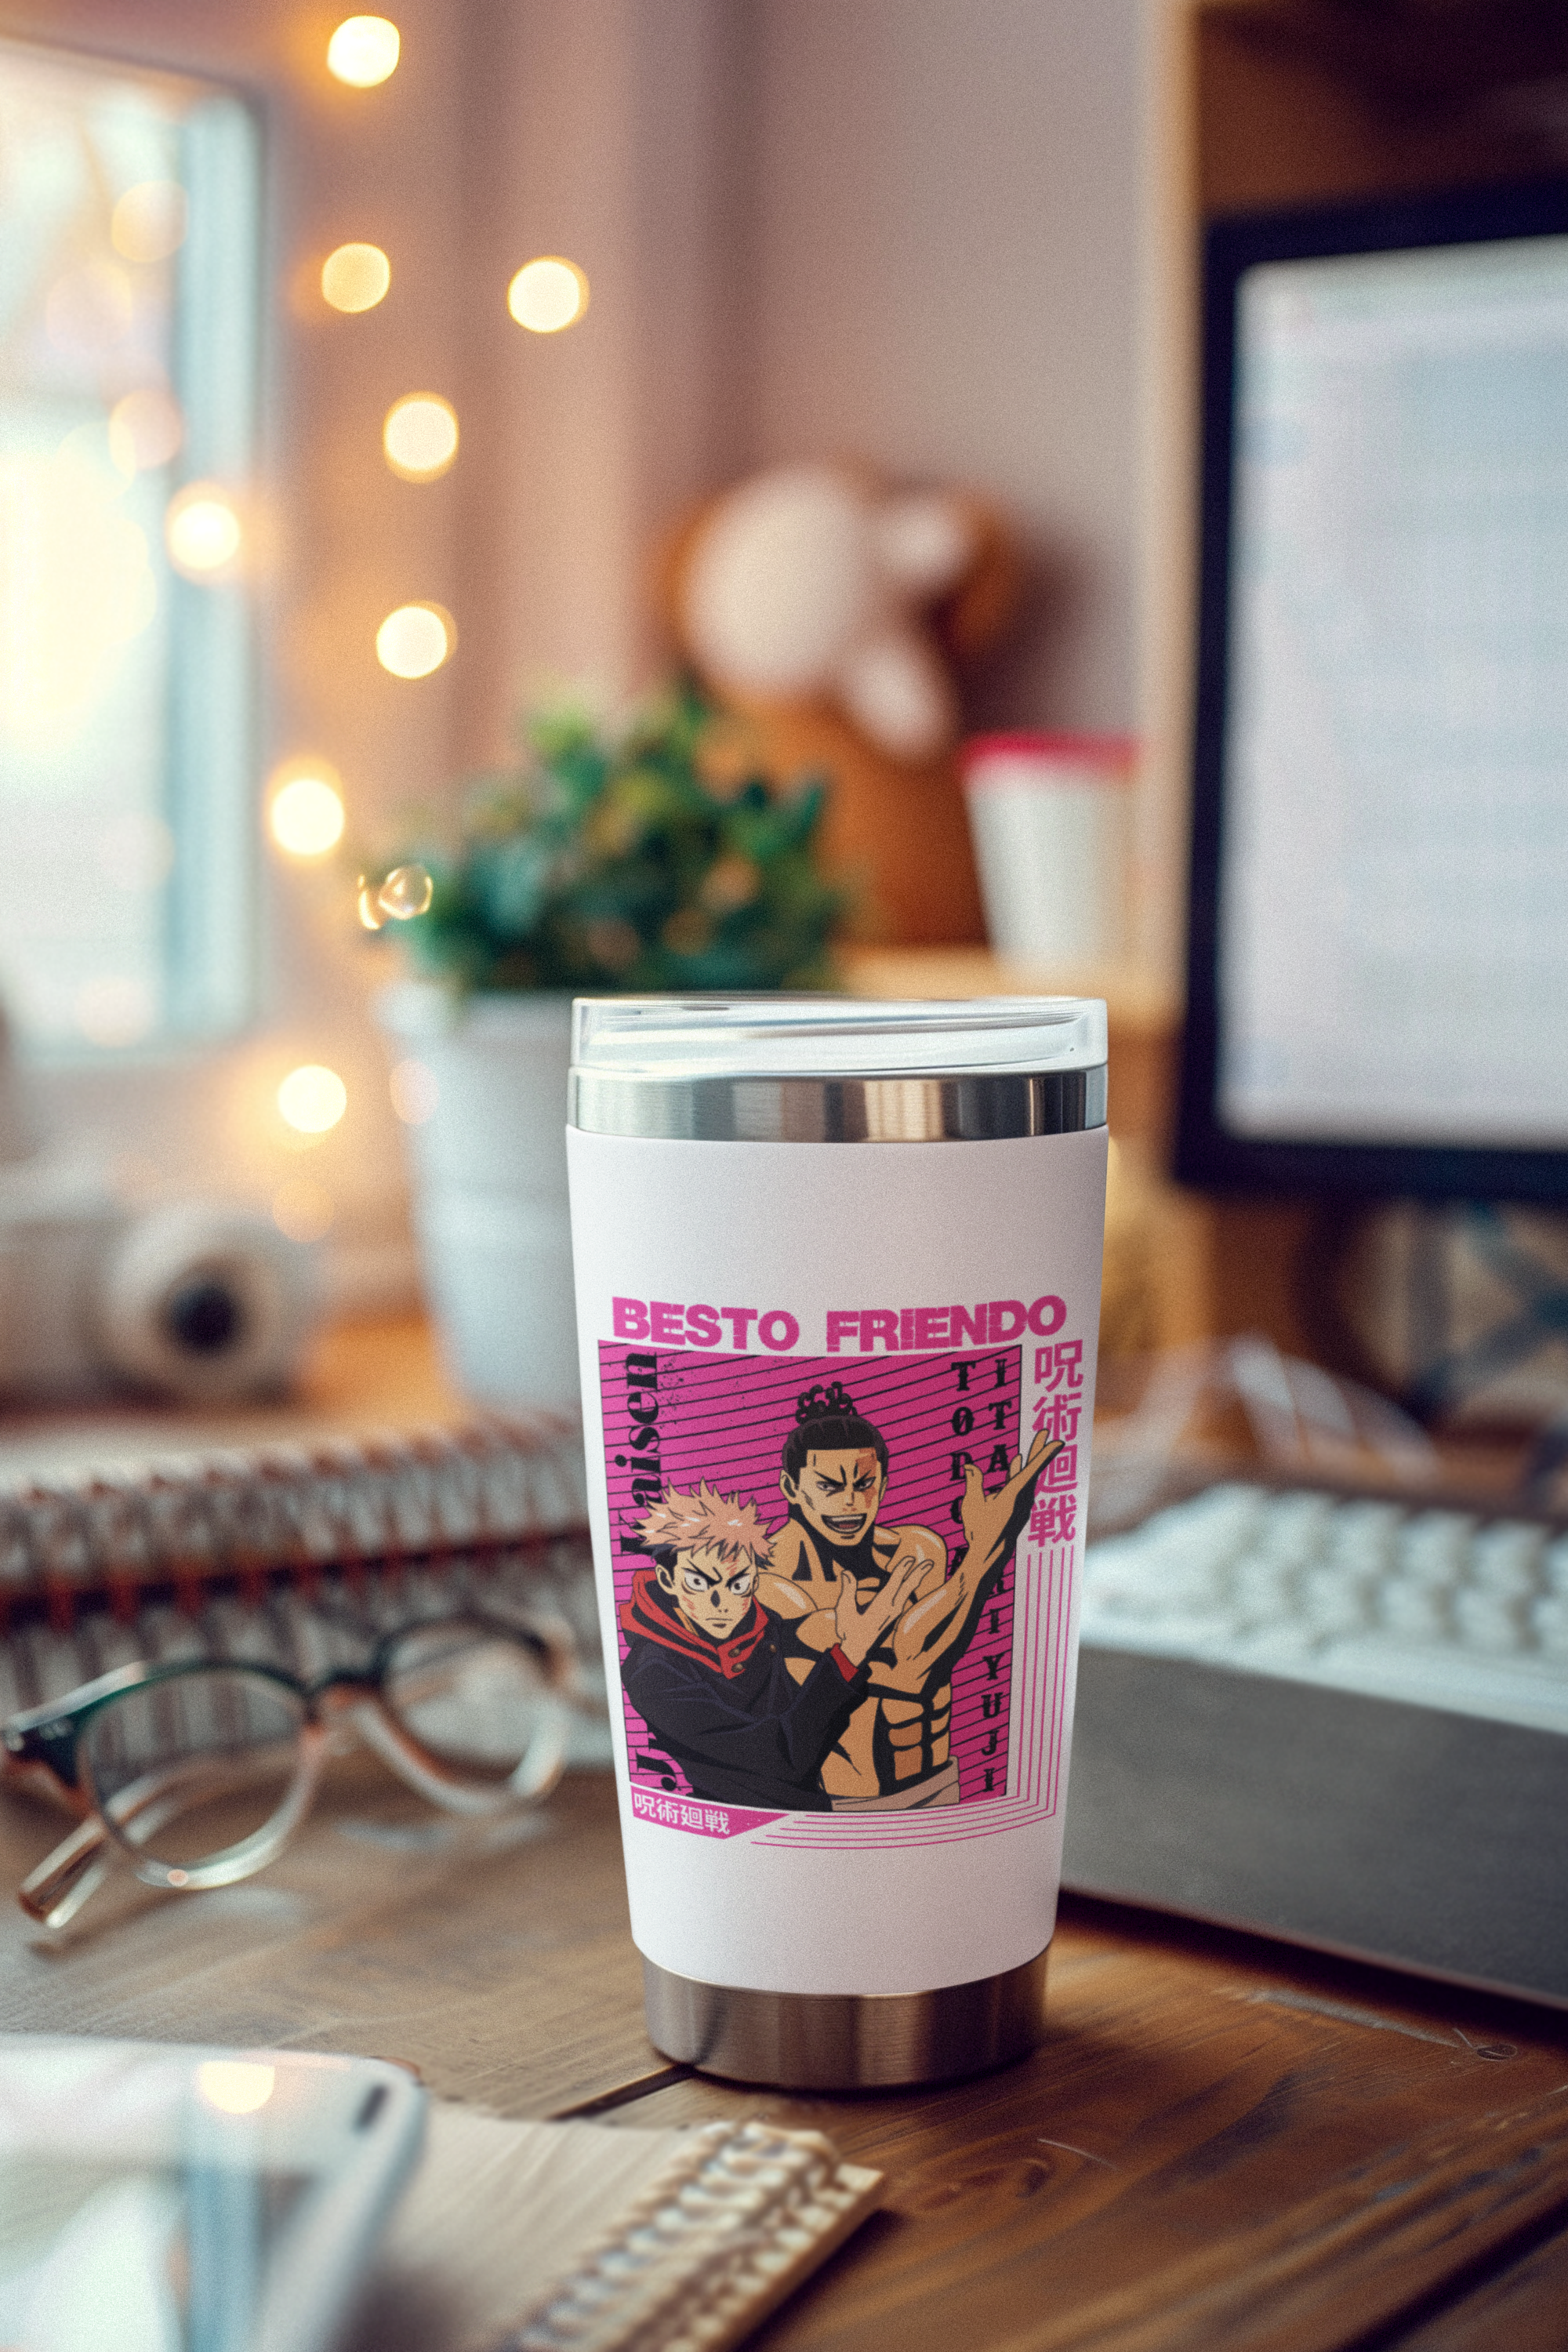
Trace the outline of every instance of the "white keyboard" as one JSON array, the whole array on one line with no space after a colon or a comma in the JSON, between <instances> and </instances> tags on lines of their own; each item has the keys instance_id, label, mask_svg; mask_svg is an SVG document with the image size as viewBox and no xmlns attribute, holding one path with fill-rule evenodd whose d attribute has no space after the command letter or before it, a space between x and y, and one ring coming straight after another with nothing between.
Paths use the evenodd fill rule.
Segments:
<instances>
[{"instance_id":1,"label":"white keyboard","mask_svg":"<svg viewBox=\"0 0 1568 2352\"><path fill-rule=\"evenodd\" d=\"M1091 1543L1086 1556L1080 1620L1081 1639L1100 1647L1175 1657L1412 1703L1532 1728L1568 1733L1568 1534L1520 1520L1473 1517L1456 1510L1226 1483L1158 1513L1132 1532Z\"/></svg>"}]
</instances>

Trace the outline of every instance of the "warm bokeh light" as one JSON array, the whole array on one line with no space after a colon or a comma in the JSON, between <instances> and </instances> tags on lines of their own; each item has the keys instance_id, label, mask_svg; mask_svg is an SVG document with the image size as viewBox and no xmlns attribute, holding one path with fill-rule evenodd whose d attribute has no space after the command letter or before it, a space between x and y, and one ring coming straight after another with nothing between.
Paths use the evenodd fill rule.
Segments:
<instances>
[{"instance_id":1,"label":"warm bokeh light","mask_svg":"<svg viewBox=\"0 0 1568 2352\"><path fill-rule=\"evenodd\" d=\"M207 2105L224 2114L241 2116L258 2112L269 2102L276 2085L276 2068L267 2063L235 2060L216 2060L200 2063L195 2073L198 2094Z\"/></svg>"},{"instance_id":2,"label":"warm bokeh light","mask_svg":"<svg viewBox=\"0 0 1568 2352\"><path fill-rule=\"evenodd\" d=\"M208 480L186 484L169 503L164 517L164 541L172 562L185 576L205 580L227 569L238 552L243 536L241 521L229 495L220 486Z\"/></svg>"},{"instance_id":3,"label":"warm bokeh light","mask_svg":"<svg viewBox=\"0 0 1568 2352\"><path fill-rule=\"evenodd\" d=\"M439 1102L439 1087L435 1072L418 1057L408 1057L396 1064L390 1074L389 1087L393 1108L399 1120L407 1125L423 1125L434 1116Z\"/></svg>"},{"instance_id":4,"label":"warm bokeh light","mask_svg":"<svg viewBox=\"0 0 1568 2352\"><path fill-rule=\"evenodd\" d=\"M112 408L108 422L109 444L113 463L127 478L137 472L160 469L176 455L184 437L184 419L178 403L167 391L158 387L142 387L124 395Z\"/></svg>"},{"instance_id":5,"label":"warm bokeh light","mask_svg":"<svg viewBox=\"0 0 1568 2352\"><path fill-rule=\"evenodd\" d=\"M448 402L435 394L415 394L398 400L388 412L384 424L384 452L389 467L404 479L429 482L446 472L455 459L459 441L457 415Z\"/></svg>"},{"instance_id":6,"label":"warm bokeh light","mask_svg":"<svg viewBox=\"0 0 1568 2352\"><path fill-rule=\"evenodd\" d=\"M356 89L375 88L389 79L398 65L401 43L398 28L390 19L372 15L351 16L338 26L330 40L326 55L329 70L339 81Z\"/></svg>"},{"instance_id":7,"label":"warm bokeh light","mask_svg":"<svg viewBox=\"0 0 1568 2352\"><path fill-rule=\"evenodd\" d=\"M335 1220L335 1202L331 1192L321 1184L307 1177L297 1177L281 1183L273 1198L270 1211L273 1223L285 1237L302 1244L310 1244L323 1238Z\"/></svg>"},{"instance_id":8,"label":"warm bokeh light","mask_svg":"<svg viewBox=\"0 0 1568 2352\"><path fill-rule=\"evenodd\" d=\"M303 1065L291 1071L279 1085L277 1095L278 1108L285 1122L300 1135L314 1136L324 1134L339 1123L346 1110L348 1098L346 1087L336 1072L321 1065Z\"/></svg>"},{"instance_id":9,"label":"warm bokeh light","mask_svg":"<svg viewBox=\"0 0 1568 2352\"><path fill-rule=\"evenodd\" d=\"M275 772L270 783L268 826L275 844L288 855L307 858L321 856L335 846L344 832L345 812L340 781L329 763L322 761L290 761Z\"/></svg>"},{"instance_id":10,"label":"warm bokeh light","mask_svg":"<svg viewBox=\"0 0 1568 2352\"><path fill-rule=\"evenodd\" d=\"M424 603L403 605L388 614L378 628L375 643L377 657L384 667L396 677L414 680L429 675L443 665L455 646L457 634L450 614L436 604Z\"/></svg>"},{"instance_id":11,"label":"warm bokeh light","mask_svg":"<svg viewBox=\"0 0 1568 2352\"><path fill-rule=\"evenodd\" d=\"M111 215L110 239L117 253L133 263L149 264L169 257L184 242L189 216L184 189L174 181L147 181L131 187L118 199Z\"/></svg>"},{"instance_id":12,"label":"warm bokeh light","mask_svg":"<svg viewBox=\"0 0 1568 2352\"><path fill-rule=\"evenodd\" d=\"M518 324L536 333L553 333L570 326L582 317L589 305L589 288L586 277L573 262L558 257L541 257L527 263L511 279L508 291L508 309Z\"/></svg>"},{"instance_id":13,"label":"warm bokeh light","mask_svg":"<svg viewBox=\"0 0 1568 2352\"><path fill-rule=\"evenodd\" d=\"M335 249L322 265L321 293L329 305L342 313L361 313L375 307L385 297L391 283L391 267L387 256L379 247L366 243L349 243Z\"/></svg>"}]
</instances>

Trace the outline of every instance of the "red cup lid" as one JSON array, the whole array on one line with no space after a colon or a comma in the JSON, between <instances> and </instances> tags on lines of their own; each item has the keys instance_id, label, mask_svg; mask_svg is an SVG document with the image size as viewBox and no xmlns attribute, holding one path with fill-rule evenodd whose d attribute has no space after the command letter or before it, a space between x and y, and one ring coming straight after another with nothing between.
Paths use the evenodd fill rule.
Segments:
<instances>
[{"instance_id":1,"label":"red cup lid","mask_svg":"<svg viewBox=\"0 0 1568 2352\"><path fill-rule=\"evenodd\" d=\"M1044 786L1069 782L1068 777L1048 772L1054 767L1076 769L1081 781L1083 770L1093 771L1093 781L1113 783L1123 782L1137 761L1138 743L1134 736L1087 732L1009 731L975 736L961 747L959 757L964 784L982 788L990 781L984 772L991 761L1005 761L1011 764L1035 759L1042 768L1036 781Z\"/></svg>"}]
</instances>

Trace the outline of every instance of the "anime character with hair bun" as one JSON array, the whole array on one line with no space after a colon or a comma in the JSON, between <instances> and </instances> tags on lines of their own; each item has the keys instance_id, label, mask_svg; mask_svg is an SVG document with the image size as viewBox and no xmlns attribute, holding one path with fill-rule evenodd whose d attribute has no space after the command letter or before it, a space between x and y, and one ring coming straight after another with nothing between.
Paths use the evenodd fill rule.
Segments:
<instances>
[{"instance_id":1,"label":"anime character with hair bun","mask_svg":"<svg viewBox=\"0 0 1568 2352\"><path fill-rule=\"evenodd\" d=\"M820 1779L821 1764L868 1689L869 1655L910 1596L925 1563L915 1556L900 1561L873 1589L847 1580L814 1620L812 1646L801 1652L792 1621L783 1622L758 1601L757 1580L770 1556L770 1536L752 1502L722 1494L703 1480L694 1494L669 1486L637 1524L637 1536L655 1565L638 1568L618 1616L627 1644L621 1669L624 1688L662 1748L680 1764L696 1796L754 1808L825 1811L830 1803Z\"/></svg>"},{"instance_id":2,"label":"anime character with hair bun","mask_svg":"<svg viewBox=\"0 0 1568 2352\"><path fill-rule=\"evenodd\" d=\"M796 1655L787 1670L797 1676L816 1671L808 1662L829 1646L844 1594L852 1588L867 1609L897 1586L908 1594L870 1654L864 1685L838 1727L820 1769L824 1796L833 1809L847 1811L959 1803L959 1767L950 1748L952 1669L966 1649L1026 1520L1037 1481L1060 1444L1037 1437L1026 1461L1016 1457L1008 1480L988 1495L977 1466L967 1467L961 1512L964 1545L950 1571L944 1538L928 1528L885 1523L880 1517L891 1465L887 1443L838 1381L804 1392L784 1448L780 1485L790 1516L773 1545L757 1590L765 1608L794 1628Z\"/></svg>"}]
</instances>

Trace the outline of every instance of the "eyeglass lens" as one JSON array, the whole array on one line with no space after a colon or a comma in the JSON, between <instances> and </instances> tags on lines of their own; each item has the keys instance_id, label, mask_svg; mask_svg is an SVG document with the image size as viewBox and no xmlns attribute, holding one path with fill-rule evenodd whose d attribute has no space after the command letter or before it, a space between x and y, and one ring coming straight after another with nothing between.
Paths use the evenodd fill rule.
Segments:
<instances>
[{"instance_id":1,"label":"eyeglass lens","mask_svg":"<svg viewBox=\"0 0 1568 2352\"><path fill-rule=\"evenodd\" d=\"M309 1714L304 1697L270 1677L243 1665L201 1666L124 1693L90 1717L79 1750L89 1790L113 1832L140 1857L188 1872L214 1863L263 1831L288 1810L307 1766L300 1737ZM562 1706L530 1644L482 1623L451 1621L412 1628L386 1654L381 1699L414 1743L457 1778L478 1788L497 1788L510 1779Z\"/></svg>"},{"instance_id":2,"label":"eyeglass lens","mask_svg":"<svg viewBox=\"0 0 1568 2352\"><path fill-rule=\"evenodd\" d=\"M123 1694L89 1720L79 1752L93 1795L110 1827L139 1854L174 1868L191 1869L215 1859L261 1832L286 1806L306 1765L300 1737L307 1715L304 1698L270 1678L241 1666L205 1666Z\"/></svg>"},{"instance_id":3,"label":"eyeglass lens","mask_svg":"<svg viewBox=\"0 0 1568 2352\"><path fill-rule=\"evenodd\" d=\"M531 1646L483 1624L455 1621L413 1628L399 1638L387 1659L382 1685L383 1700L417 1744L464 1779L481 1786L500 1783L512 1776L547 1720L558 1714L560 1706Z\"/></svg>"}]
</instances>

